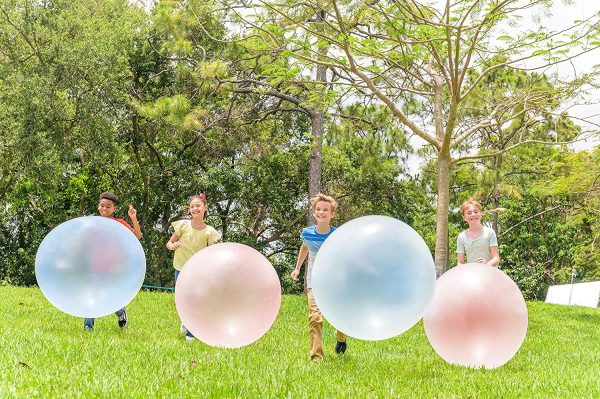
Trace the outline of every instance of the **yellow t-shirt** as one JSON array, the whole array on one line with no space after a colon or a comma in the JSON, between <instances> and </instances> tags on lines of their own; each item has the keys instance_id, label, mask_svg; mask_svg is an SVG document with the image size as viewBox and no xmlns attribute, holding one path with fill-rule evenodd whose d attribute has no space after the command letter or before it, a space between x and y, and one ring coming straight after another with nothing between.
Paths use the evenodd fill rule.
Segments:
<instances>
[{"instance_id":1,"label":"yellow t-shirt","mask_svg":"<svg viewBox=\"0 0 600 399\"><path fill-rule=\"evenodd\" d=\"M204 229L200 230L194 229L191 224L191 220L180 220L172 223L172 227L174 228L174 232L179 238L180 247L175 250L173 265L176 270L180 270L187 261L196 253L207 246L215 243L220 240L221 236L214 228L208 225Z\"/></svg>"}]
</instances>

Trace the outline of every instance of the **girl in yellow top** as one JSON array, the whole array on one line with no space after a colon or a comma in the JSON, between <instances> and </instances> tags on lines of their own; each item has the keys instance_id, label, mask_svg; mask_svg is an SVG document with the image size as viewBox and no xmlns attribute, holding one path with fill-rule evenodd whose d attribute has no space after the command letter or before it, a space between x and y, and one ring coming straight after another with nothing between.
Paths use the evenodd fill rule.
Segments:
<instances>
[{"instance_id":1,"label":"girl in yellow top","mask_svg":"<svg viewBox=\"0 0 600 399\"><path fill-rule=\"evenodd\" d=\"M175 270L175 283L182 268L189 259L196 253L202 249L219 241L222 236L214 228L206 224L204 220L205 214L208 208L205 194L201 193L190 197L188 204L188 211L192 219L184 219L171 223L174 229L174 233L166 244L167 249L175 251L173 262ZM182 325L181 330L186 336L187 341L193 341L193 335Z\"/></svg>"}]
</instances>

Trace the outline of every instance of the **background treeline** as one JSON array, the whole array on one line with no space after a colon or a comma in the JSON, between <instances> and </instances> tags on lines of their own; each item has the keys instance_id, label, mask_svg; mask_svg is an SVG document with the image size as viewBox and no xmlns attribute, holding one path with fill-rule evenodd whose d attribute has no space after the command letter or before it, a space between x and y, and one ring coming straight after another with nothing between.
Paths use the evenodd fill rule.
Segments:
<instances>
[{"instance_id":1,"label":"background treeline","mask_svg":"<svg viewBox=\"0 0 600 399\"><path fill-rule=\"evenodd\" d=\"M172 285L171 253L165 249L171 222L183 216L188 195L206 192L210 206L207 222L222 232L224 241L242 242L259 250L274 263L286 292L302 290L287 277L296 259L301 228L307 224L308 181L316 143L322 160L320 190L341 200L336 225L361 215L382 214L396 217L416 229L435 252L439 159L427 145L415 150L409 143L411 133L388 106L373 100L362 85L345 84L342 89L327 89L295 68L293 54L265 46L264 30L256 31L255 40L231 40L238 26L225 20L222 5L211 2L160 1L150 11L124 0L39 1L0 0L0 282L18 285L35 285L34 262L38 244L53 227L71 218L95 213L99 192L112 190L122 201L117 217L126 217L127 203L137 206L148 264L146 284L165 286ZM452 168L448 196L448 267L455 263L455 238L466 226L456 206L469 197L478 197L487 209L506 208L485 219L498 231L502 268L514 278L528 298L542 298L547 285L568 282L574 269L580 280L600 279L600 222L600 150L573 153L566 145L546 145L546 141L565 142L579 135L581 129L565 114L555 114L557 96L547 103L539 104L533 125L523 117L522 103L516 102L502 111L516 116L500 132L486 126L455 150L465 154L488 155L459 162ZM482 99L522 87L561 91L542 75L502 69L479 82L477 96L460 116L466 122L485 109ZM403 112L426 121L417 97L403 101ZM314 109L324 109L322 144L314 135ZM512 135L527 136L531 142L503 152ZM407 160L421 158L419 170L408 170ZM274 24L271 34L285 37ZM329 67L329 76L335 77L335 68Z\"/></svg>"}]
</instances>

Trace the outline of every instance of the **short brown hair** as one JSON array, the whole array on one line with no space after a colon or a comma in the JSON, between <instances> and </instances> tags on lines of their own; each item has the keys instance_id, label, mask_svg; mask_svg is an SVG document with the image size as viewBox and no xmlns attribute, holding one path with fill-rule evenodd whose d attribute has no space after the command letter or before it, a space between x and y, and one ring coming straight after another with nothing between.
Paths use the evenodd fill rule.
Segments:
<instances>
[{"instance_id":1,"label":"short brown hair","mask_svg":"<svg viewBox=\"0 0 600 399\"><path fill-rule=\"evenodd\" d=\"M330 203L332 212L335 212L338 204L336 200L332 197L321 193L317 193L315 196L310 199L311 207L311 208L314 212L317 203L321 201L327 202Z\"/></svg>"},{"instance_id":2,"label":"short brown hair","mask_svg":"<svg viewBox=\"0 0 600 399\"><path fill-rule=\"evenodd\" d=\"M118 198L113 192L104 192L100 194L99 199L99 200L106 199L112 201L116 206Z\"/></svg>"}]
</instances>

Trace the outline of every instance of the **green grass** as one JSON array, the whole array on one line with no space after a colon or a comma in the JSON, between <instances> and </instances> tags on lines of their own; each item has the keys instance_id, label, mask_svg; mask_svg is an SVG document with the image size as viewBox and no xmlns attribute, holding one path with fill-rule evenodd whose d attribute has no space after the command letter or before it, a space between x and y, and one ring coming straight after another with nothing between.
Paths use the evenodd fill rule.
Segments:
<instances>
[{"instance_id":1,"label":"green grass","mask_svg":"<svg viewBox=\"0 0 600 399\"><path fill-rule=\"evenodd\" d=\"M128 307L130 325L122 331L118 328L115 315L99 318L94 333L83 332L82 320L62 313L49 304L37 288L0 287L0 398L121 398L238 398L596 398L600 397L600 309L558 306L535 302L529 303L529 328L525 342L514 358L505 365L495 370L471 369L450 365L438 357L428 342L421 323L395 339L377 342L349 340L347 353L341 357L332 352L335 341L332 328L326 324L324 336L326 359L319 363L312 363L308 356L308 343L306 298L302 296L284 296L279 315L273 327L257 342L240 349L222 349L210 347L198 341L188 344L180 333L173 295L169 293L141 292Z\"/></svg>"}]
</instances>

